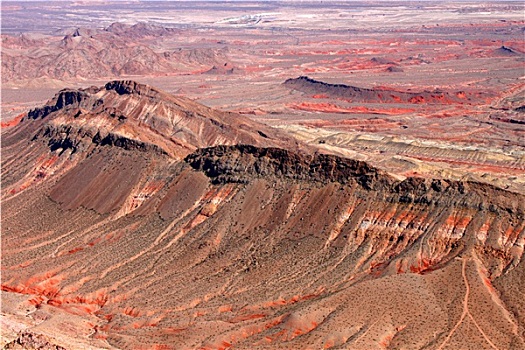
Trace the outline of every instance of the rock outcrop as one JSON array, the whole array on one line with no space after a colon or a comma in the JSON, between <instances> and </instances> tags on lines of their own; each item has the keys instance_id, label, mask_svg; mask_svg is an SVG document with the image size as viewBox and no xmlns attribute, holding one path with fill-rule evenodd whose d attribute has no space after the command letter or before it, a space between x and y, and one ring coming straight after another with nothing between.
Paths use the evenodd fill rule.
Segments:
<instances>
[{"instance_id":1,"label":"rock outcrop","mask_svg":"<svg viewBox=\"0 0 525 350\"><path fill-rule=\"evenodd\" d=\"M439 104L448 103L463 103L468 101L468 97L460 98L456 92L452 93L444 91L424 91L420 92L400 91L391 89L379 88L370 89L342 84L331 84L312 79L306 76L299 76L301 77L288 79L282 84L291 89L314 95L325 95L332 98L337 98L349 100L353 102L380 103L409 103L413 104L430 103L435 103Z\"/></svg>"},{"instance_id":2,"label":"rock outcrop","mask_svg":"<svg viewBox=\"0 0 525 350\"><path fill-rule=\"evenodd\" d=\"M235 145L233 146L220 146L200 149L186 157L185 161L195 169L204 173L216 184L241 183L248 183L258 178L269 179L273 178L323 184L336 183L347 186L358 185L362 190L378 192L389 202L406 204L413 203L439 207L458 206L474 210L486 210L496 213L506 212L523 216L525 212L525 204L521 200L521 195L508 192L484 183L410 177L402 181L396 180L385 172L375 168L364 162L327 154L317 154L308 155L277 148L262 148L249 145Z\"/></svg>"},{"instance_id":3,"label":"rock outcrop","mask_svg":"<svg viewBox=\"0 0 525 350\"><path fill-rule=\"evenodd\" d=\"M295 148L296 141L282 133L265 125L258 123L238 114L214 110L182 97L176 97L147 85L131 81L112 81L101 87L92 87L85 89L66 89L61 91L44 106L31 110L16 127L32 134L32 139L42 139L47 142L52 150L63 149L72 149L75 153L80 149L87 150L94 145L114 145L128 149L151 150L169 155L176 158L181 158L198 148L223 144L249 143L264 146L283 146ZM16 139L17 129L5 135L6 142L12 142L10 134Z\"/></svg>"},{"instance_id":4,"label":"rock outcrop","mask_svg":"<svg viewBox=\"0 0 525 350\"><path fill-rule=\"evenodd\" d=\"M375 188L382 184L387 184L392 180L381 171L370 167L367 163L325 154L305 155L294 153L285 149L273 148L260 148L249 145L236 145L234 146L222 146L201 149L185 158L186 162L194 168L203 172L217 183L240 182L248 182L250 178L259 177L278 177L299 180L324 183L337 182L343 184L357 182L367 189Z\"/></svg>"},{"instance_id":5,"label":"rock outcrop","mask_svg":"<svg viewBox=\"0 0 525 350\"><path fill-rule=\"evenodd\" d=\"M35 334L28 332L22 332L18 338L6 344L2 349L9 350L37 349L40 350L67 350L63 347L58 345L53 344L47 339L43 335Z\"/></svg>"}]
</instances>

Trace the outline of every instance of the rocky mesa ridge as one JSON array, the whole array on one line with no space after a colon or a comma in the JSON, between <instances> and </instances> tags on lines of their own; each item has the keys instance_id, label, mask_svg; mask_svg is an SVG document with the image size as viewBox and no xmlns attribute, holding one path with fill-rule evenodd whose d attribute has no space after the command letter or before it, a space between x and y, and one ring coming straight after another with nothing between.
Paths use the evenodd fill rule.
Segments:
<instances>
[{"instance_id":1,"label":"rocky mesa ridge","mask_svg":"<svg viewBox=\"0 0 525 350\"><path fill-rule=\"evenodd\" d=\"M469 99L463 91L452 92L442 91L423 91L419 92L405 91L383 88L365 88L342 84L332 84L310 78L306 76L299 76L301 77L288 79L282 84L291 89L314 95L322 95L330 98L343 99L353 102L374 103L384 103L435 104L468 103Z\"/></svg>"},{"instance_id":2,"label":"rocky mesa ridge","mask_svg":"<svg viewBox=\"0 0 525 350\"><path fill-rule=\"evenodd\" d=\"M237 114L214 110L183 97L177 97L147 85L131 81L112 81L101 87L92 87L85 89L66 89L61 91L43 107L32 110L21 121L17 128L24 129L36 139L46 135L52 149L70 149L75 152L89 148L91 144L112 144L140 149L155 149L176 158L189 154L197 148L224 144L247 143L269 146L293 146L293 139L269 127Z\"/></svg>"},{"instance_id":3,"label":"rocky mesa ridge","mask_svg":"<svg viewBox=\"0 0 525 350\"><path fill-rule=\"evenodd\" d=\"M55 329L59 313L84 318L85 333L60 332L117 348L216 349L348 348L353 349L392 348L428 349L487 348L520 349L525 345L525 310L521 293L525 279L523 256L525 241L525 196L480 183L409 177L402 182L362 161L280 147L278 135L258 124L251 124L234 114L218 112L133 82L112 82L104 87L61 92L45 107L32 111L20 124L5 131L2 141L2 164L2 291L28 298L11 310L29 310L27 316L44 320L38 329ZM157 145L161 150L124 147L116 142L98 143L85 131L92 127ZM174 158L174 151L158 141L159 136L181 143L193 136L207 146L192 143ZM53 147L63 137L77 140L86 134L83 148ZM174 133L169 116L180 115L179 123L186 133ZM241 144L244 137L260 145ZM58 124L60 132L44 132ZM230 134L229 145L219 144ZM171 110L160 117L159 108Z\"/></svg>"}]
</instances>

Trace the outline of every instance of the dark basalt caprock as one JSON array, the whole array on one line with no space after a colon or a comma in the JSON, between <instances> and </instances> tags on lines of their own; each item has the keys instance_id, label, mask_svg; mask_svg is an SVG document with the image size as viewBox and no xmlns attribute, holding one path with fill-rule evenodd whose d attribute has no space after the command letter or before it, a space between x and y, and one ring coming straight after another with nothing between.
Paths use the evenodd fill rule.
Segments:
<instances>
[{"instance_id":1,"label":"dark basalt caprock","mask_svg":"<svg viewBox=\"0 0 525 350\"><path fill-rule=\"evenodd\" d=\"M253 176L261 177L274 176L292 179L326 183L331 182L347 183L356 182L365 188L370 189L389 185L394 181L387 174L361 161L343 158L334 155L320 154L309 155L295 153L281 148L262 148L249 145L236 145L232 146L220 146L201 149L186 157L185 161L195 169L202 171L209 177L213 178L216 183L239 182L246 182Z\"/></svg>"},{"instance_id":2,"label":"dark basalt caprock","mask_svg":"<svg viewBox=\"0 0 525 350\"><path fill-rule=\"evenodd\" d=\"M350 186L357 185L364 190L377 192L389 202L438 206L456 206L478 210L514 213L523 216L525 212L525 206L520 195L499 189L491 185L474 182L409 177L402 181L397 180L387 173L364 162L327 154L301 154L278 148L263 148L250 145L236 145L232 146L219 146L200 149L184 158L187 163L196 170L204 172L215 184L238 183L247 183L256 178L279 178L320 183L337 183Z\"/></svg>"},{"instance_id":3,"label":"dark basalt caprock","mask_svg":"<svg viewBox=\"0 0 525 350\"><path fill-rule=\"evenodd\" d=\"M147 85L138 83L134 81L128 80L125 81L119 80L108 82L105 86L105 90L113 90L120 95L130 94L147 95L151 95L158 94L159 91Z\"/></svg>"},{"instance_id":4,"label":"dark basalt caprock","mask_svg":"<svg viewBox=\"0 0 525 350\"><path fill-rule=\"evenodd\" d=\"M443 91L426 91L418 92L404 91L382 88L374 88L370 89L342 84L332 84L321 81L315 80L306 76L299 76L301 77L288 79L282 84L291 89L303 92L309 94L323 94L333 98L339 98L351 100L353 102L378 103L378 102L389 103L397 103L402 102L418 104L419 103L463 103L466 99L459 98L457 94Z\"/></svg>"},{"instance_id":5,"label":"dark basalt caprock","mask_svg":"<svg viewBox=\"0 0 525 350\"><path fill-rule=\"evenodd\" d=\"M113 81L109 82L103 87L92 87L85 89L64 89L59 92L49 101L44 106L33 109L28 114L28 118L35 119L44 118L52 113L66 108L77 107L81 106L85 108L92 108L104 103L104 101L96 98L94 95L103 89L110 91L114 91L120 95L143 95L152 97L159 94L159 91L147 85L141 84L130 80L125 81Z\"/></svg>"},{"instance_id":6,"label":"dark basalt caprock","mask_svg":"<svg viewBox=\"0 0 525 350\"><path fill-rule=\"evenodd\" d=\"M70 106L75 107L80 105L84 101L88 100L90 97L90 93L97 92L92 89L83 89L75 90L65 89L56 94L46 105L31 110L28 114L28 119L41 119L46 117L50 114Z\"/></svg>"}]
</instances>

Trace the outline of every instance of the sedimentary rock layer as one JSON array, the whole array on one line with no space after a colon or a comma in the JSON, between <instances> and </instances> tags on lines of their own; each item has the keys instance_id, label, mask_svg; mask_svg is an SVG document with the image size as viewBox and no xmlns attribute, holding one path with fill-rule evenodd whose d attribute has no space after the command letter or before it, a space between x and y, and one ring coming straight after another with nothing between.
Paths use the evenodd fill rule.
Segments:
<instances>
[{"instance_id":1,"label":"sedimentary rock layer","mask_svg":"<svg viewBox=\"0 0 525 350\"><path fill-rule=\"evenodd\" d=\"M24 317L41 320L38 329L59 346L66 335L100 347L132 348L197 349L367 348L455 349L464 347L518 349L525 347L522 287L525 271L522 259L525 242L525 196L480 183L409 177L401 181L367 163L334 156L260 145L236 145L199 148L182 159L167 148L142 148L114 142L92 142L85 148L57 147L58 135L67 134L67 126L79 131L77 112L85 108L91 111L84 123L106 123L114 118L93 106L102 98L101 106L120 106L128 120L141 120L128 140L148 140L151 145L161 145L165 130L137 111L136 102L161 93L129 83L111 83L104 87L59 95L48 106L30 113L2 139L2 293L26 297L8 309L25 310ZM193 121L207 108L182 99ZM46 122L56 121L61 115L63 119L61 132L42 132ZM56 327L63 314L72 315L71 327ZM264 129L261 143L271 139L271 129ZM229 125L244 125L234 114ZM202 134L219 132L208 124ZM85 139L78 131L71 140ZM161 99L156 106L175 102Z\"/></svg>"}]
</instances>

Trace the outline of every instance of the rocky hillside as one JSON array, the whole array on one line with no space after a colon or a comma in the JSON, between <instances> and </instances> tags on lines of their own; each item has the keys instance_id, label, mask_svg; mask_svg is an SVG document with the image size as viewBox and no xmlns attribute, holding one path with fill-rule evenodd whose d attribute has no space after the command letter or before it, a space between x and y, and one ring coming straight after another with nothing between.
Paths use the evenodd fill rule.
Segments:
<instances>
[{"instance_id":1,"label":"rocky hillside","mask_svg":"<svg viewBox=\"0 0 525 350\"><path fill-rule=\"evenodd\" d=\"M348 186L356 186L363 190L380 192L387 197L387 202L412 203L441 206L445 205L462 206L480 210L489 210L493 212L504 211L512 214L523 213L525 209L525 203L520 202L520 196L483 183L410 177L402 181L397 181L390 175L363 162L327 154L319 154L305 155L278 148L261 148L249 145L235 145L233 146L220 146L200 149L186 157L184 161L195 169L201 171L218 184L237 183L247 183L258 178L281 180L289 179L323 184L336 183Z\"/></svg>"},{"instance_id":2,"label":"rocky hillside","mask_svg":"<svg viewBox=\"0 0 525 350\"><path fill-rule=\"evenodd\" d=\"M93 87L85 89L67 89L61 91L45 105L30 111L15 129L10 131L4 136L6 144L10 144L30 134L33 140L40 139L47 143L51 150L62 152L68 151L72 153L89 150L93 145L114 145L128 149L133 148L141 150L153 149L176 158L183 157L198 148L223 144L249 143L258 145L295 147L293 139L269 127L251 120L238 114L214 110L183 97L176 97L149 86L132 81L112 81L101 87Z\"/></svg>"},{"instance_id":3,"label":"rocky hillside","mask_svg":"<svg viewBox=\"0 0 525 350\"><path fill-rule=\"evenodd\" d=\"M222 67L226 65L232 70L234 66L229 58L225 49L201 48L186 49L182 48L160 51L152 44L155 40L180 35L179 30L145 23L138 23L132 26L116 23L103 30L87 29L76 29L60 38L51 37L35 40L23 35L17 36L2 35L2 83L43 78L54 79L65 81L79 79L108 79L136 75L149 76L173 74L183 72L204 72L216 67Z\"/></svg>"},{"instance_id":4,"label":"rocky hillside","mask_svg":"<svg viewBox=\"0 0 525 350\"><path fill-rule=\"evenodd\" d=\"M517 349L525 348L525 306L521 292L524 288L525 196L479 183L409 177L402 181L361 161L292 149L260 124L249 124L237 115L222 113L132 82L110 82L105 87L61 92L48 105L31 112L19 125L8 130L2 140L2 291L11 297L5 310L23 311L23 319L38 323L38 330L60 346L66 336L100 348L229 349L338 349L423 348L432 349L484 348ZM190 145L176 157L169 143L152 137ZM89 130L96 127L101 131L95 141ZM159 110L165 110L166 119L155 118ZM56 327L67 318L69 327ZM80 144L70 149L69 139ZM189 143L191 135L201 143Z\"/></svg>"}]
</instances>

